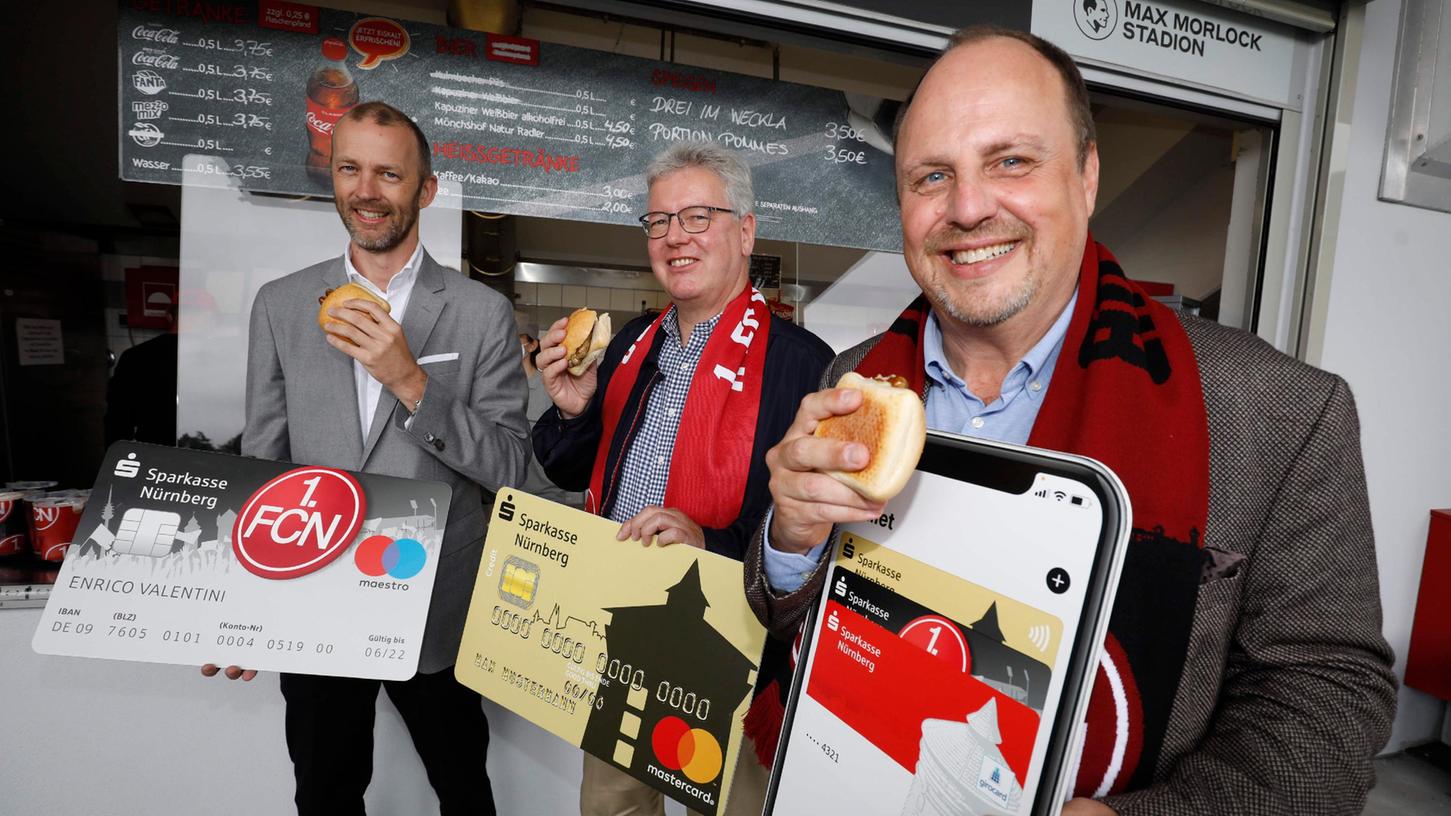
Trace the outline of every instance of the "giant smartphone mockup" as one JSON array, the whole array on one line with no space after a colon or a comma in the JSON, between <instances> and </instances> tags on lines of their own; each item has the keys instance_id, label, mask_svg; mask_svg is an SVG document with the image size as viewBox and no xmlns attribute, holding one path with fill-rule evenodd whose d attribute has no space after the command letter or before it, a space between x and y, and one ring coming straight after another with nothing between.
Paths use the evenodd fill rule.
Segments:
<instances>
[{"instance_id":1,"label":"giant smartphone mockup","mask_svg":"<svg viewBox=\"0 0 1451 816\"><path fill-rule=\"evenodd\" d=\"M1085 458L931 432L916 474L876 521L844 526L833 551L821 599L806 624L767 799L766 814L865 813L910 816L1037 816L1057 813L1071 788L1076 747L1128 540L1131 517L1127 495L1117 477L1103 465Z\"/></svg>"}]
</instances>

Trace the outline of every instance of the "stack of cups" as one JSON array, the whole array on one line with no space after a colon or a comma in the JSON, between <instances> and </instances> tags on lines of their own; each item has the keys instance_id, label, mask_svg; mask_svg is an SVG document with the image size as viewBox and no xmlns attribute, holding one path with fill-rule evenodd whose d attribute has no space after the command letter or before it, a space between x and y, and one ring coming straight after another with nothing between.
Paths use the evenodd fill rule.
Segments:
<instances>
[{"instance_id":1,"label":"stack of cups","mask_svg":"<svg viewBox=\"0 0 1451 816\"><path fill-rule=\"evenodd\" d=\"M23 529L12 530L7 526L7 536L12 532L23 534L17 549L13 554L24 555L30 552L34 537L32 502L57 486L57 482L53 480L43 480L41 481L14 481L5 483L5 492L19 492L20 498L12 508L12 513L18 514L17 525L23 525ZM6 554L4 545L0 545L0 554Z\"/></svg>"},{"instance_id":2,"label":"stack of cups","mask_svg":"<svg viewBox=\"0 0 1451 816\"><path fill-rule=\"evenodd\" d=\"M89 490L62 490L45 492L31 500L31 544L33 552L43 561L58 563L63 560L76 534L81 516L89 496Z\"/></svg>"},{"instance_id":3,"label":"stack of cups","mask_svg":"<svg viewBox=\"0 0 1451 816\"><path fill-rule=\"evenodd\" d=\"M22 555L29 551L29 507L24 501L24 493L17 490L0 490L0 558L18 556Z\"/></svg>"}]
</instances>

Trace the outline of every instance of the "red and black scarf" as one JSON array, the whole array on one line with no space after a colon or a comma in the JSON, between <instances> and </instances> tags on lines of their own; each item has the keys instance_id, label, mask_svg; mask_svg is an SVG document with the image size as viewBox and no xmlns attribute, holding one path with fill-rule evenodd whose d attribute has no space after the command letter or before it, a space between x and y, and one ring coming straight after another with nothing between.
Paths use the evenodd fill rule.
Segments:
<instances>
[{"instance_id":1,"label":"red and black scarf","mask_svg":"<svg viewBox=\"0 0 1451 816\"><path fill-rule=\"evenodd\" d=\"M765 299L754 287L748 287L725 306L697 364L677 430L664 501L665 506L681 510L702 527L719 528L728 526L738 518L745 493L762 391L763 374L771 322ZM599 514L610 447L647 355L670 309L645 328L628 350L611 377L602 402L603 431L595 459L586 504L587 511ZM625 457L622 451L614 467L621 468Z\"/></svg>"},{"instance_id":2,"label":"red and black scarf","mask_svg":"<svg viewBox=\"0 0 1451 816\"><path fill-rule=\"evenodd\" d=\"M1028 441L1033 446L1088 456L1105 463L1120 476L1131 498L1134 528L1087 717L1084 754L1080 766L1076 795L1101 796L1149 785L1181 672L1202 564L1202 535L1208 511L1208 427L1197 363L1188 338L1175 314L1128 280L1109 251L1089 238L1081 264L1077 302L1047 394ZM930 305L921 296L908 307L855 369L864 376L902 374L920 392L926 378L922 340ZM756 739L773 743L757 717Z\"/></svg>"}]
</instances>

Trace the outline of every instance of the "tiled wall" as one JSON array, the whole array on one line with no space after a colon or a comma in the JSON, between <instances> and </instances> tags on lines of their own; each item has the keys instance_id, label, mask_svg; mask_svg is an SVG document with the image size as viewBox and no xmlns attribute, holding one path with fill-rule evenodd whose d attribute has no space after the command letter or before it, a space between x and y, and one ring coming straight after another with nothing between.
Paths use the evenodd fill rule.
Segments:
<instances>
[{"instance_id":1,"label":"tiled wall","mask_svg":"<svg viewBox=\"0 0 1451 816\"><path fill-rule=\"evenodd\" d=\"M669 295L660 289L616 288L539 283L516 282L514 286L516 295L516 308L521 330L537 335L561 317L578 308L585 307L610 313L613 325L617 328L642 313L642 308L663 309L669 305Z\"/></svg>"}]
</instances>

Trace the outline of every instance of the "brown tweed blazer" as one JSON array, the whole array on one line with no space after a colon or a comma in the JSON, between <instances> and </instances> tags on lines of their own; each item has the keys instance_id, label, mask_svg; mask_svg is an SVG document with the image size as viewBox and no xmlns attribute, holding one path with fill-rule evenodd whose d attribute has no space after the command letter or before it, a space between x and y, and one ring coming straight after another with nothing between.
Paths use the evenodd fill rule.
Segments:
<instances>
[{"instance_id":1,"label":"brown tweed blazer","mask_svg":"<svg viewBox=\"0 0 1451 816\"><path fill-rule=\"evenodd\" d=\"M1204 544L1218 552L1199 589L1188 650L1152 786L1103 800L1124 816L1144 814L1227 816L1238 814L1359 814L1374 779L1371 760L1388 738L1396 700L1391 650L1382 635L1375 553L1354 401L1343 379L1287 357L1253 335L1187 316L1181 320L1197 356L1209 423L1210 497ZM778 596L767 584L762 563L762 530L758 530L745 559L746 594L761 621L776 634L792 633L820 593L824 563L798 592ZM825 385L858 364L879 337L839 354L822 378Z\"/></svg>"}]
</instances>

